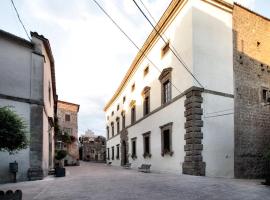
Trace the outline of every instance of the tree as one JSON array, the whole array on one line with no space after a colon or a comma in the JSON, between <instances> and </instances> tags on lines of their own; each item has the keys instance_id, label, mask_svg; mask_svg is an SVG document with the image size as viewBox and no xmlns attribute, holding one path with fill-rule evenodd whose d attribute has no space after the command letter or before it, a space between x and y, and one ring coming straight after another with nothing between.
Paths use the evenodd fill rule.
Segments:
<instances>
[{"instance_id":1,"label":"tree","mask_svg":"<svg viewBox=\"0 0 270 200\"><path fill-rule=\"evenodd\" d=\"M26 149L28 145L28 140L26 135L27 133L26 128L26 124L21 117L8 107L0 107L0 151L6 151L10 153L10 154L15 153L23 149Z\"/></svg>"}]
</instances>

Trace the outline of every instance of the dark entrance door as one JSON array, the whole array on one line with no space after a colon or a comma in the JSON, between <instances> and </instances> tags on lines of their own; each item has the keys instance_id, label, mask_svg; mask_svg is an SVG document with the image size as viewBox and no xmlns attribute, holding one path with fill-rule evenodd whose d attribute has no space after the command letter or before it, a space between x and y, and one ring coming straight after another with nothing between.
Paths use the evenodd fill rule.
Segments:
<instances>
[{"instance_id":1,"label":"dark entrance door","mask_svg":"<svg viewBox=\"0 0 270 200\"><path fill-rule=\"evenodd\" d=\"M127 163L127 148L126 143L123 139L122 146L122 153L123 151L122 160L123 158L122 163L124 165L128 164Z\"/></svg>"}]
</instances>

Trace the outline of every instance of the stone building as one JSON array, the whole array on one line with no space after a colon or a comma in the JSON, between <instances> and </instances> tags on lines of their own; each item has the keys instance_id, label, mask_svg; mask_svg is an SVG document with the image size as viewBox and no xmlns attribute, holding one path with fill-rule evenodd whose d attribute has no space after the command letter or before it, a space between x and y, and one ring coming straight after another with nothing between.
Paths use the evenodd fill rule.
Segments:
<instances>
[{"instance_id":1,"label":"stone building","mask_svg":"<svg viewBox=\"0 0 270 200\"><path fill-rule=\"evenodd\" d=\"M65 134L65 133L74 138L74 141L70 144L64 144L60 141L56 141L56 148L59 149L66 149L68 154L64 160L65 165L72 165L76 164L78 159L79 159L79 154L78 133L78 114L80 105L72 103L58 100L57 105L57 111L58 123L63 134Z\"/></svg>"},{"instance_id":2,"label":"stone building","mask_svg":"<svg viewBox=\"0 0 270 200\"><path fill-rule=\"evenodd\" d=\"M28 136L30 143L27 149L20 151L14 155L10 155L5 152L0 152L0 182L6 182L13 181L9 172L9 163L16 161L18 165L17 181L41 179L48 174L48 170L54 166L54 118L56 111L57 101L54 60L50 45L49 40L35 32L31 32L31 42L1 30L0 29L0 106L11 106L14 111L23 118L27 125Z\"/></svg>"},{"instance_id":3,"label":"stone building","mask_svg":"<svg viewBox=\"0 0 270 200\"><path fill-rule=\"evenodd\" d=\"M270 106L268 106L270 98L270 34L270 20L239 5L230 0L173 0L170 4L136 56L120 85L105 107L107 131L107 156L112 165L124 165L130 162L133 169L143 164L151 164L152 170L176 172L193 175L202 175L218 177L232 177L245 178L262 177L264 172L263 165L263 154L269 148L270 138ZM164 40L157 34L156 30L163 35Z\"/></svg>"},{"instance_id":4,"label":"stone building","mask_svg":"<svg viewBox=\"0 0 270 200\"><path fill-rule=\"evenodd\" d=\"M98 136L93 133L89 134L86 131L86 134L82 136L81 135L82 149L82 160L86 161L105 162L106 162L106 138L102 136Z\"/></svg>"}]
</instances>

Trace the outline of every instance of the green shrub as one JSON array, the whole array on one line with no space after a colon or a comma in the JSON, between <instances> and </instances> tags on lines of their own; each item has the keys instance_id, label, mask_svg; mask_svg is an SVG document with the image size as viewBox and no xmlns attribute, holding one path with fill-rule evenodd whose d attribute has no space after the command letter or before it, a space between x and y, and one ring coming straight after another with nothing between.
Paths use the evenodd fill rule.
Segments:
<instances>
[{"instance_id":1,"label":"green shrub","mask_svg":"<svg viewBox=\"0 0 270 200\"><path fill-rule=\"evenodd\" d=\"M15 153L23 149L26 149L29 143L26 135L27 133L26 128L26 124L21 117L8 107L0 107L0 151L6 151L10 153L10 154Z\"/></svg>"},{"instance_id":2,"label":"green shrub","mask_svg":"<svg viewBox=\"0 0 270 200\"><path fill-rule=\"evenodd\" d=\"M57 160L61 160L65 158L67 154L67 151L63 150L57 150L55 154L55 159Z\"/></svg>"}]
</instances>

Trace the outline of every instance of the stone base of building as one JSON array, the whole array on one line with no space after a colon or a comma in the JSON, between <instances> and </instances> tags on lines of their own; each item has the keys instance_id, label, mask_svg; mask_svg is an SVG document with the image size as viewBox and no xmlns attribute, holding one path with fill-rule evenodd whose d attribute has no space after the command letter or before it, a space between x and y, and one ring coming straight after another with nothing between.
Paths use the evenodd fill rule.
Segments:
<instances>
[{"instance_id":1,"label":"stone base of building","mask_svg":"<svg viewBox=\"0 0 270 200\"><path fill-rule=\"evenodd\" d=\"M28 171L28 179L31 181L38 180L42 180L44 176L43 177L43 172L42 168L36 167L38 168L29 168Z\"/></svg>"}]
</instances>

